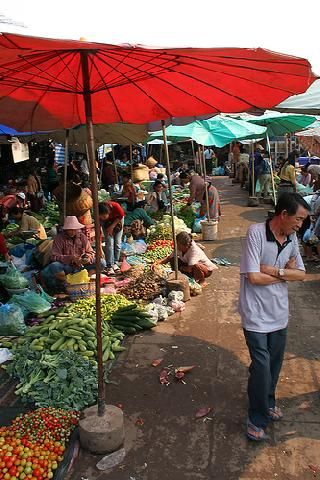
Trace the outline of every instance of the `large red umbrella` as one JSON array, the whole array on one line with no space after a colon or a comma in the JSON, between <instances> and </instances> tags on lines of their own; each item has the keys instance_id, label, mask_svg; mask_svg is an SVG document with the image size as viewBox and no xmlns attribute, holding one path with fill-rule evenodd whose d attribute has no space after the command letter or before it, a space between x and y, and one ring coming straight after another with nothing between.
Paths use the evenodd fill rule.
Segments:
<instances>
[{"instance_id":1,"label":"large red umbrella","mask_svg":"<svg viewBox=\"0 0 320 480\"><path fill-rule=\"evenodd\" d=\"M93 123L109 123L116 122L143 123L175 117L246 111L254 107L264 109L272 107L291 95L304 92L315 79L308 61L260 49L191 49L149 48L127 45L114 45L22 36L13 34L1 34L0 39L0 122L22 131L49 130L68 128L81 124L87 123L90 171L92 184L95 219L98 213L97 180L95 169ZM104 389L102 355L100 296L100 225L95 221L97 274L96 279L97 343L99 376L98 383L98 412L101 416L104 411Z\"/></svg>"},{"instance_id":2,"label":"large red umbrella","mask_svg":"<svg viewBox=\"0 0 320 480\"><path fill-rule=\"evenodd\" d=\"M0 36L0 121L21 131L45 130L67 128L86 123L86 118L83 94L88 92L91 97L93 123L109 123L116 122L145 123L155 120L195 115L245 111L254 107L264 109L272 107L291 95L304 92L315 78L307 60L260 49L220 48L193 49L189 48L152 48L128 45L112 45L79 41L39 38L5 33ZM15 101L26 101L25 107L16 114ZM84 77L84 69L89 74L90 83Z\"/></svg>"}]
</instances>

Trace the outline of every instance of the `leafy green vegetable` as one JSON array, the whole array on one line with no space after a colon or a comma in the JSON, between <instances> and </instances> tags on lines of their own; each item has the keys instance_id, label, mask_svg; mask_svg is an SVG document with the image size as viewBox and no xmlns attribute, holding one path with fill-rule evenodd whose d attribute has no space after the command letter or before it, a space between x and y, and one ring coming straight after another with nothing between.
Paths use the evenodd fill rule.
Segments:
<instances>
[{"instance_id":1,"label":"leafy green vegetable","mask_svg":"<svg viewBox=\"0 0 320 480\"><path fill-rule=\"evenodd\" d=\"M16 390L16 394L21 396L24 401L30 401L39 407L44 407L53 406L68 409L73 409L80 410L87 406L95 403L97 396L97 368L96 364L83 358L82 356L69 350L60 351L59 353L52 354L47 351L34 351L30 350L28 345L23 345L15 355L12 362L6 366L6 370L11 376L16 377L20 380Z\"/></svg>"}]
</instances>

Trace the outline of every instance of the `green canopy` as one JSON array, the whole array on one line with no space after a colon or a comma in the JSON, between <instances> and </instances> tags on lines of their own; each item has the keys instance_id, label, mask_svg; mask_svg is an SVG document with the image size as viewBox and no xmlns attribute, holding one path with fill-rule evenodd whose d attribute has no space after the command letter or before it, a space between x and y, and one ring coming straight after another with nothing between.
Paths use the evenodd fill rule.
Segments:
<instances>
[{"instance_id":1,"label":"green canopy","mask_svg":"<svg viewBox=\"0 0 320 480\"><path fill-rule=\"evenodd\" d=\"M222 115L218 115L207 120L198 120L187 125L183 126L176 126L172 125L166 128L167 139L173 142L192 139L200 145L222 147L228 144L234 140L248 139L266 136L265 135L267 128L251 124L245 121L236 119ZM163 131L156 131L150 135L148 142L163 137Z\"/></svg>"},{"instance_id":2,"label":"green canopy","mask_svg":"<svg viewBox=\"0 0 320 480\"><path fill-rule=\"evenodd\" d=\"M316 121L316 117L304 115L292 114L284 114L277 112L273 112L271 113L267 113L261 116L253 118L248 119L247 122L257 125L264 126L267 128L267 133L269 137L281 136L287 133L292 133L303 130L311 125Z\"/></svg>"}]
</instances>

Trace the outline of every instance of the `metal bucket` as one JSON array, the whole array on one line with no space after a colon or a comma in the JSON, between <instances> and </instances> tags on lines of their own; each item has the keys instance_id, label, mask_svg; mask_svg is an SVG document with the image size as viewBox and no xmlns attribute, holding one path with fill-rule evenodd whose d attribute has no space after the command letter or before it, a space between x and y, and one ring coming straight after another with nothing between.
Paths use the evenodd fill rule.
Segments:
<instances>
[{"instance_id":1,"label":"metal bucket","mask_svg":"<svg viewBox=\"0 0 320 480\"><path fill-rule=\"evenodd\" d=\"M217 240L218 234L218 222L214 220L207 221L205 220L201 222L202 240L207 241L213 240Z\"/></svg>"}]
</instances>

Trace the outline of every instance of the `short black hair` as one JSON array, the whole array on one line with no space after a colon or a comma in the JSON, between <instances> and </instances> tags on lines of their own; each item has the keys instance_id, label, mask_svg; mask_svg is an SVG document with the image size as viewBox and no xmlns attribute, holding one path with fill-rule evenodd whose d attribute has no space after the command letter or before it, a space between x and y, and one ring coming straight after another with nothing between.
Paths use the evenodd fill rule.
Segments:
<instances>
[{"instance_id":1,"label":"short black hair","mask_svg":"<svg viewBox=\"0 0 320 480\"><path fill-rule=\"evenodd\" d=\"M312 210L308 204L300 194L291 192L287 192L282 194L281 194L276 205L275 210L275 215L281 215L282 211L286 210L289 216L295 215L300 205L301 206L308 211Z\"/></svg>"},{"instance_id":2,"label":"short black hair","mask_svg":"<svg viewBox=\"0 0 320 480\"><path fill-rule=\"evenodd\" d=\"M107 204L104 202L100 202L98 206L98 210L99 214L109 214L110 212L110 211Z\"/></svg>"},{"instance_id":3,"label":"short black hair","mask_svg":"<svg viewBox=\"0 0 320 480\"><path fill-rule=\"evenodd\" d=\"M186 179L191 175L187 172L181 172L180 175L180 177L178 178L182 179Z\"/></svg>"},{"instance_id":4,"label":"short black hair","mask_svg":"<svg viewBox=\"0 0 320 480\"><path fill-rule=\"evenodd\" d=\"M9 216L16 215L21 214L19 213L23 213L24 210L22 208L15 206L16 207L11 207L9 210Z\"/></svg>"},{"instance_id":5,"label":"short black hair","mask_svg":"<svg viewBox=\"0 0 320 480\"><path fill-rule=\"evenodd\" d=\"M159 185L163 186L163 184L160 180L156 180L153 185L153 189L154 189Z\"/></svg>"},{"instance_id":6,"label":"short black hair","mask_svg":"<svg viewBox=\"0 0 320 480\"><path fill-rule=\"evenodd\" d=\"M162 173L158 173L157 175L157 179L160 180L164 178L164 174Z\"/></svg>"}]
</instances>

